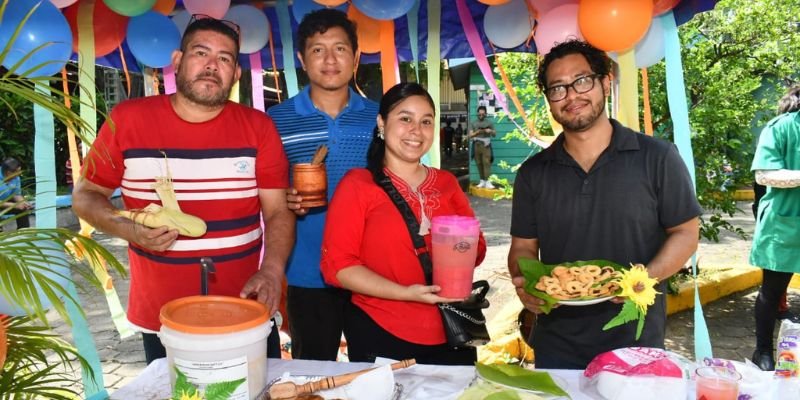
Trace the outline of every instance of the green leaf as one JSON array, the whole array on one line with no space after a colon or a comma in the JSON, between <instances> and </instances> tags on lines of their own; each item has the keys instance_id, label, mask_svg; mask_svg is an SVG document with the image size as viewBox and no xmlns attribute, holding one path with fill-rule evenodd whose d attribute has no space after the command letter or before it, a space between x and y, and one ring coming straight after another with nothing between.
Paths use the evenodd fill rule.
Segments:
<instances>
[{"instance_id":1,"label":"green leaf","mask_svg":"<svg viewBox=\"0 0 800 400\"><path fill-rule=\"evenodd\" d=\"M198 392L198 388L188 381L188 379L186 375L175 366L176 376L176 381L174 386L172 395L175 400L181 399L184 394L192 398Z\"/></svg>"},{"instance_id":2,"label":"green leaf","mask_svg":"<svg viewBox=\"0 0 800 400\"><path fill-rule=\"evenodd\" d=\"M637 340L639 339L643 330L645 319L646 314L640 310L638 310L638 319L637 330L635 338Z\"/></svg>"},{"instance_id":3,"label":"green leaf","mask_svg":"<svg viewBox=\"0 0 800 400\"><path fill-rule=\"evenodd\" d=\"M638 309L633 301L629 299L626 299L620 312L620 313L607 323L603 328L604 331L621 325L629 322L635 320L641 316Z\"/></svg>"},{"instance_id":4,"label":"green leaf","mask_svg":"<svg viewBox=\"0 0 800 400\"><path fill-rule=\"evenodd\" d=\"M205 398L208 400L228 400L231 395L242 383L246 382L246 379L242 378L234 381L221 382L208 385L205 390Z\"/></svg>"},{"instance_id":5,"label":"green leaf","mask_svg":"<svg viewBox=\"0 0 800 400\"><path fill-rule=\"evenodd\" d=\"M476 363L475 366L480 376L486 380L508 386L521 389L537 391L553 395L569 397L568 393L555 383L549 373L541 371L534 371L526 369L514 364L499 364L487 365Z\"/></svg>"}]
</instances>

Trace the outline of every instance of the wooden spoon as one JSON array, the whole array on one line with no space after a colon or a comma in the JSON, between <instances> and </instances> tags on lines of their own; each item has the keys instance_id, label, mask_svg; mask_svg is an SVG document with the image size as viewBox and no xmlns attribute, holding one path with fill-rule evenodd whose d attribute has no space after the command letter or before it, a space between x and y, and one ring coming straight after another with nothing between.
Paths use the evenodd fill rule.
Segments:
<instances>
[{"instance_id":1,"label":"wooden spoon","mask_svg":"<svg viewBox=\"0 0 800 400\"><path fill-rule=\"evenodd\" d=\"M269 399L274 400L289 400L301 395L342 386L348 384L357 377L380 367L375 367L346 374L329 377L303 384L296 384L293 382L285 382L272 385L269 389ZM391 369L394 370L405 368L416 364L415 359L408 359L391 364Z\"/></svg>"},{"instance_id":2,"label":"wooden spoon","mask_svg":"<svg viewBox=\"0 0 800 400\"><path fill-rule=\"evenodd\" d=\"M322 164L326 156L328 151L327 146L323 144L318 147L312 159L311 164L314 165Z\"/></svg>"}]
</instances>

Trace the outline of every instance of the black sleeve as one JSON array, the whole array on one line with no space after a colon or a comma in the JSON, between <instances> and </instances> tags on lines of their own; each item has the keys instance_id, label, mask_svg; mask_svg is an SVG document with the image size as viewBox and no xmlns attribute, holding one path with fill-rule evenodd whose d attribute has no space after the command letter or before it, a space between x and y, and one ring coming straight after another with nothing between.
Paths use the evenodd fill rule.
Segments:
<instances>
[{"instance_id":1,"label":"black sleeve","mask_svg":"<svg viewBox=\"0 0 800 400\"><path fill-rule=\"evenodd\" d=\"M658 198L659 220L664 229L679 225L702 214L702 210L697 199L694 186L687 168L674 145L669 145L658 172Z\"/></svg>"},{"instance_id":2,"label":"black sleeve","mask_svg":"<svg viewBox=\"0 0 800 400\"><path fill-rule=\"evenodd\" d=\"M535 212L535 197L533 182L535 182L531 175L531 166L527 161L519 170L515 178L512 205L512 210L511 227L510 232L512 236L529 239L538 238L538 225Z\"/></svg>"}]
</instances>

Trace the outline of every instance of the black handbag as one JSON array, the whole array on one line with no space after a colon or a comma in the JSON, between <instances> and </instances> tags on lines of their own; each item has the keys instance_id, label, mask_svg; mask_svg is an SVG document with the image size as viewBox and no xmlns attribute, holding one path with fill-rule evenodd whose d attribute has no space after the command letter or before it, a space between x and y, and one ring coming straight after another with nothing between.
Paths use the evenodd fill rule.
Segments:
<instances>
[{"instance_id":1,"label":"black handbag","mask_svg":"<svg viewBox=\"0 0 800 400\"><path fill-rule=\"evenodd\" d=\"M481 280L473 283L473 290L468 298L461 302L436 304L441 314L448 345L453 347L476 346L484 345L489 342L490 338L482 310L489 307L489 303L486 297L490 286L486 280ZM432 284L432 261L423 237L419 233L419 224L411 208L391 182L390 178L381 171L376 182L379 186L383 188L401 213L409 231L417 255L424 273L427 286Z\"/></svg>"}]
</instances>

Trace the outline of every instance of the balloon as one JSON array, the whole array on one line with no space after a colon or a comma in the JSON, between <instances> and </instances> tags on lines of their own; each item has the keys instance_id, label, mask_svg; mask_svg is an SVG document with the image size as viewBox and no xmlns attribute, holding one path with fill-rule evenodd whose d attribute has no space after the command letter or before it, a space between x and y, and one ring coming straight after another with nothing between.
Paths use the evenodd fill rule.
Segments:
<instances>
[{"instance_id":1,"label":"balloon","mask_svg":"<svg viewBox=\"0 0 800 400\"><path fill-rule=\"evenodd\" d=\"M661 61L665 56L665 52L664 33L662 24L654 20L651 24L647 34L637 44L635 49L636 68L647 68Z\"/></svg>"},{"instance_id":2,"label":"balloon","mask_svg":"<svg viewBox=\"0 0 800 400\"><path fill-rule=\"evenodd\" d=\"M533 27L532 20L529 16L528 8L525 0L510 0L507 4L494 6L490 6L486 11L483 22L484 31L488 39L495 45L502 48L514 48L524 43L529 36Z\"/></svg>"},{"instance_id":3,"label":"balloon","mask_svg":"<svg viewBox=\"0 0 800 400\"><path fill-rule=\"evenodd\" d=\"M172 21L177 28L182 37L191 19L191 15L185 10L181 10L176 14L172 17Z\"/></svg>"},{"instance_id":4,"label":"balloon","mask_svg":"<svg viewBox=\"0 0 800 400\"><path fill-rule=\"evenodd\" d=\"M313 0L317 3L328 7L336 7L344 4L348 1L346 0Z\"/></svg>"},{"instance_id":5,"label":"balloon","mask_svg":"<svg viewBox=\"0 0 800 400\"><path fill-rule=\"evenodd\" d=\"M353 5L366 15L374 19L381 20L392 20L398 18L407 14L414 5L416 0L352 0Z\"/></svg>"},{"instance_id":6,"label":"balloon","mask_svg":"<svg viewBox=\"0 0 800 400\"><path fill-rule=\"evenodd\" d=\"M477 0L481 3L492 6L499 5L503 5L508 3L512 0Z\"/></svg>"},{"instance_id":7,"label":"balloon","mask_svg":"<svg viewBox=\"0 0 800 400\"><path fill-rule=\"evenodd\" d=\"M380 52L381 45L380 42L380 22L369 17L360 12L356 7L350 7L347 12L348 18L356 24L358 47L362 53L375 53Z\"/></svg>"},{"instance_id":8,"label":"balloon","mask_svg":"<svg viewBox=\"0 0 800 400\"><path fill-rule=\"evenodd\" d=\"M152 10L160 13L166 15L170 15L174 8L177 0L156 0Z\"/></svg>"},{"instance_id":9,"label":"balloon","mask_svg":"<svg viewBox=\"0 0 800 400\"><path fill-rule=\"evenodd\" d=\"M230 6L230 0L183 0L184 6L190 15L201 14L209 16L216 19L222 19Z\"/></svg>"},{"instance_id":10,"label":"balloon","mask_svg":"<svg viewBox=\"0 0 800 400\"><path fill-rule=\"evenodd\" d=\"M55 5L58 9L64 8L76 2L78 0L50 0L51 3Z\"/></svg>"},{"instance_id":11,"label":"balloon","mask_svg":"<svg viewBox=\"0 0 800 400\"><path fill-rule=\"evenodd\" d=\"M62 287L66 287L70 273L65 251L52 242L45 240L40 240L35 243L36 248L42 251L44 258L48 261L43 261L36 256L30 258L33 259L28 264L34 267L37 272L52 280L58 285ZM0 293L0 314L4 314L12 316L18 316L25 315L26 311L16 303L12 302ZM50 308L52 304L37 283L34 289L36 292L43 308L46 309ZM8 242L0 244L5 247L23 247L27 250L31 245L22 245ZM14 0L8 4L19 3L37 3L40 1Z\"/></svg>"},{"instance_id":12,"label":"balloon","mask_svg":"<svg viewBox=\"0 0 800 400\"><path fill-rule=\"evenodd\" d=\"M581 0L578 12L578 22L581 32L588 42L594 46L605 51L622 51L631 48L645 35L652 19L653 3L649 0L632 1L628 0Z\"/></svg>"},{"instance_id":13,"label":"balloon","mask_svg":"<svg viewBox=\"0 0 800 400\"><path fill-rule=\"evenodd\" d=\"M578 5L574 4L567 4L555 8L549 11L540 17L539 24L534 39L538 53L542 55L549 53L552 48L557 44L571 39L584 40L578 27L578 22L577 18L578 10Z\"/></svg>"},{"instance_id":14,"label":"balloon","mask_svg":"<svg viewBox=\"0 0 800 400\"><path fill-rule=\"evenodd\" d=\"M237 24L240 28L240 53L248 54L257 52L263 48L267 43L270 33L270 23L263 11L255 7L248 5L235 5L229 9L224 18Z\"/></svg>"},{"instance_id":15,"label":"balloon","mask_svg":"<svg viewBox=\"0 0 800 400\"><path fill-rule=\"evenodd\" d=\"M7 2L5 11L0 22L0 43L7 44L30 10L39 5L22 27L3 63L6 68L10 68L26 56L31 55L14 72L20 74L32 68L40 66L26 75L30 77L42 77L51 76L61 70L69 59L72 53L71 43L72 35L67 21L57 7L51 3L46 1L39 4L39 0L16 0ZM36 48L43 45L45 46L33 52Z\"/></svg>"},{"instance_id":16,"label":"balloon","mask_svg":"<svg viewBox=\"0 0 800 400\"><path fill-rule=\"evenodd\" d=\"M95 47L95 57L103 56L117 49L125 38L129 17L123 16L116 13L107 7L103 1L96 1L94 4L93 17L93 24ZM77 16L80 3L77 3L63 10L72 31L73 37L72 50L78 52Z\"/></svg>"},{"instance_id":17,"label":"balloon","mask_svg":"<svg viewBox=\"0 0 800 400\"><path fill-rule=\"evenodd\" d=\"M674 8L681 0L653 0L654 4L653 11L653 16L657 16L662 14Z\"/></svg>"},{"instance_id":18,"label":"balloon","mask_svg":"<svg viewBox=\"0 0 800 400\"><path fill-rule=\"evenodd\" d=\"M141 15L131 18L127 31L127 44L135 58L144 65L155 68L160 68L170 64L172 52L180 47L181 35L173 22L166 16L154 11L149 11Z\"/></svg>"},{"instance_id":19,"label":"balloon","mask_svg":"<svg viewBox=\"0 0 800 400\"><path fill-rule=\"evenodd\" d=\"M303 17L310 12L325 8L329 8L313 0L294 0L292 4L292 14L294 18L298 23L302 21ZM343 12L346 12L347 8L347 4L345 2L334 8Z\"/></svg>"},{"instance_id":20,"label":"balloon","mask_svg":"<svg viewBox=\"0 0 800 400\"><path fill-rule=\"evenodd\" d=\"M151 9L155 3L155 0L103 0L104 3L112 10L118 14L131 17L140 15Z\"/></svg>"},{"instance_id":21,"label":"balloon","mask_svg":"<svg viewBox=\"0 0 800 400\"><path fill-rule=\"evenodd\" d=\"M533 5L537 12L540 17L544 14L557 7L568 4L577 4L579 0L532 0Z\"/></svg>"}]
</instances>

